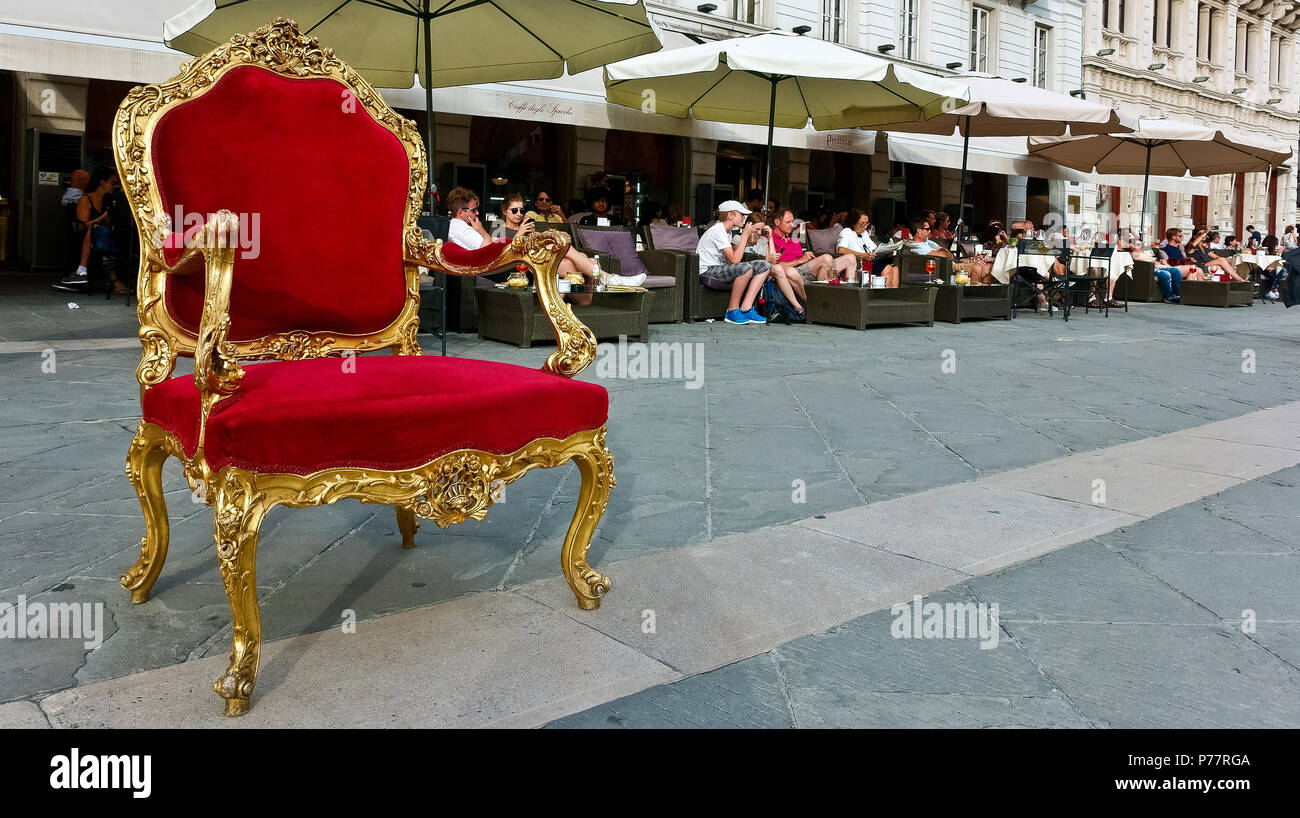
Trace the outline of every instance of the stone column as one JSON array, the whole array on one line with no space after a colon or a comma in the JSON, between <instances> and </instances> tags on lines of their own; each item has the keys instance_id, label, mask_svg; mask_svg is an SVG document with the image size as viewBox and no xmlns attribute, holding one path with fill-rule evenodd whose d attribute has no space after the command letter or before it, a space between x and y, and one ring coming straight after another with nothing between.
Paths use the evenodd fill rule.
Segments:
<instances>
[{"instance_id":1,"label":"stone column","mask_svg":"<svg viewBox=\"0 0 1300 818\"><path fill-rule=\"evenodd\" d=\"M444 196L453 186L453 177L443 173L444 165L451 164L465 164L469 162L470 128L471 116L467 115L435 112L434 117L435 132L434 163L431 172L438 181L440 195ZM475 191L482 197L488 194L484 191Z\"/></svg>"},{"instance_id":2,"label":"stone column","mask_svg":"<svg viewBox=\"0 0 1300 818\"><path fill-rule=\"evenodd\" d=\"M573 174L574 196L580 196L585 193L588 176L605 169L605 129L592 127L576 126Z\"/></svg>"},{"instance_id":3,"label":"stone column","mask_svg":"<svg viewBox=\"0 0 1300 818\"><path fill-rule=\"evenodd\" d=\"M1007 176L1007 195L1006 214L1008 221L1024 220L1026 212L1027 186L1027 177L1021 176Z\"/></svg>"},{"instance_id":4,"label":"stone column","mask_svg":"<svg viewBox=\"0 0 1300 818\"><path fill-rule=\"evenodd\" d=\"M692 137L690 141L690 188L688 195L692 203L696 187L701 184L712 184L716 179L717 157L717 140Z\"/></svg>"},{"instance_id":5,"label":"stone column","mask_svg":"<svg viewBox=\"0 0 1300 818\"><path fill-rule=\"evenodd\" d=\"M777 199L782 206L788 206L794 190L807 190L809 182L809 165L811 153L811 149L786 148L786 182L784 189L777 187L775 171L773 177L773 187L783 194Z\"/></svg>"}]
</instances>

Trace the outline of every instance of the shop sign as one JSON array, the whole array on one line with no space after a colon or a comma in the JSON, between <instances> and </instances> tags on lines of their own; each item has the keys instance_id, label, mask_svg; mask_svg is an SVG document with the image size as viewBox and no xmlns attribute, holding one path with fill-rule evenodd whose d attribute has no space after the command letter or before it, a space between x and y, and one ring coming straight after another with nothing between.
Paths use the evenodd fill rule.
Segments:
<instances>
[{"instance_id":1,"label":"shop sign","mask_svg":"<svg viewBox=\"0 0 1300 818\"><path fill-rule=\"evenodd\" d=\"M518 97L507 98L506 107L511 117L539 121L566 122L573 122L577 118L573 103L569 102L548 100L540 98Z\"/></svg>"}]
</instances>

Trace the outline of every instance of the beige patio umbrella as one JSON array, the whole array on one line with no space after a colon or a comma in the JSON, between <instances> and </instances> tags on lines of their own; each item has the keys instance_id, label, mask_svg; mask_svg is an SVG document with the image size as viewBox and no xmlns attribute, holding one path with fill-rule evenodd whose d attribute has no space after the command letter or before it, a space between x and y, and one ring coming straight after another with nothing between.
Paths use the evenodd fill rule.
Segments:
<instances>
[{"instance_id":1,"label":"beige patio umbrella","mask_svg":"<svg viewBox=\"0 0 1300 818\"><path fill-rule=\"evenodd\" d=\"M611 60L660 50L663 46L640 0L355 0L202 0L164 23L164 40L169 46L193 55L206 53L240 32L252 31L278 15L295 19L303 33L316 36L376 87L413 88L417 73L426 96L426 151L430 164L434 161L433 88L465 84L553 78L594 68ZM430 172L428 193L437 192ZM446 332L442 333L442 353L446 355ZM444 287L442 315L446 315Z\"/></svg>"},{"instance_id":2,"label":"beige patio umbrella","mask_svg":"<svg viewBox=\"0 0 1300 818\"><path fill-rule=\"evenodd\" d=\"M1223 129L1164 119L1142 119L1134 132L1059 138L1033 137L1029 138L1029 153L1086 173L1128 174L1143 173L1144 179L1139 236L1145 232L1145 208L1150 175L1171 176L1205 176L1226 173L1270 171L1291 156L1290 148L1253 137L1249 137Z\"/></svg>"},{"instance_id":3,"label":"beige patio umbrella","mask_svg":"<svg viewBox=\"0 0 1300 818\"><path fill-rule=\"evenodd\" d=\"M1054 136L1128 132L1134 129L1122 122L1118 113L1108 106L982 73L969 73L949 78L969 87L969 104L955 106L932 118L874 125L873 130L948 135L958 131L964 138L958 216L958 228L962 223L965 202L967 164L970 137ZM854 116L855 110L850 108L844 116Z\"/></svg>"},{"instance_id":4,"label":"beige patio umbrella","mask_svg":"<svg viewBox=\"0 0 1300 818\"><path fill-rule=\"evenodd\" d=\"M735 123L768 125L765 189L770 187L771 153L774 127L803 128L811 121L814 129L825 130L937 116L955 104L966 104L968 91L964 85L817 39L776 31L712 42L640 56L607 65L603 76L609 102L676 117Z\"/></svg>"},{"instance_id":5,"label":"beige patio umbrella","mask_svg":"<svg viewBox=\"0 0 1300 818\"><path fill-rule=\"evenodd\" d=\"M428 119L427 147L432 161L432 88L466 84L553 78L594 68L613 60L660 50L663 46L640 0L364 0L202 0L163 24L166 44L189 54L203 54L228 40L232 34L254 30L277 15L295 19L303 32L317 37L369 81L378 87L411 88L418 73L426 95Z\"/></svg>"}]
</instances>

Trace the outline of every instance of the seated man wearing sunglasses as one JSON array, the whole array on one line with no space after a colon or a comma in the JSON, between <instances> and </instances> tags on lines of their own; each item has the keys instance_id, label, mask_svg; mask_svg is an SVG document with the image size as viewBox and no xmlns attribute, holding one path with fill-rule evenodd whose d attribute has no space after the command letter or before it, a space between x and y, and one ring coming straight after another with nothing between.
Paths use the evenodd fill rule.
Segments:
<instances>
[{"instance_id":1,"label":"seated man wearing sunglasses","mask_svg":"<svg viewBox=\"0 0 1300 818\"><path fill-rule=\"evenodd\" d=\"M554 201L548 191L539 191L535 196L534 200L535 204L534 209L527 212L526 218L537 222L562 223L567 221L561 209Z\"/></svg>"}]
</instances>

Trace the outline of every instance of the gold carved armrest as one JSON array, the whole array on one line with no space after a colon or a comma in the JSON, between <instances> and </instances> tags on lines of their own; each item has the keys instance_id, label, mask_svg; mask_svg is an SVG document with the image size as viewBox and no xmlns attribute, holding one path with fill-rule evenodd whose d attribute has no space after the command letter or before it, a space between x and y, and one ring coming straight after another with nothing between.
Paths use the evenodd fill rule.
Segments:
<instances>
[{"instance_id":1,"label":"gold carved armrest","mask_svg":"<svg viewBox=\"0 0 1300 818\"><path fill-rule=\"evenodd\" d=\"M405 246L406 261L452 275L475 276L490 273L508 265L524 263L533 270L539 299L556 336L558 349L547 358L542 367L546 372L573 377L594 361L597 346L594 334L574 314L559 292L557 282L557 268L567 253L571 240L568 234L558 231L547 231L516 235L508 244L501 244L501 252L494 260L480 267L457 264L446 259L443 253L444 241L425 239L417 226L407 231Z\"/></svg>"},{"instance_id":2,"label":"gold carved armrest","mask_svg":"<svg viewBox=\"0 0 1300 818\"><path fill-rule=\"evenodd\" d=\"M201 418L198 447L202 447L209 413L216 403L237 391L244 374L238 361L235 348L227 339L230 324L229 305L235 253L238 246L239 228L238 217L229 211L222 210L210 216L204 226L188 240L185 251L175 264L162 266L165 273L179 275L190 274L198 270L197 259L201 254L204 262L205 282L204 303L196 342L194 382L201 395Z\"/></svg>"}]
</instances>

